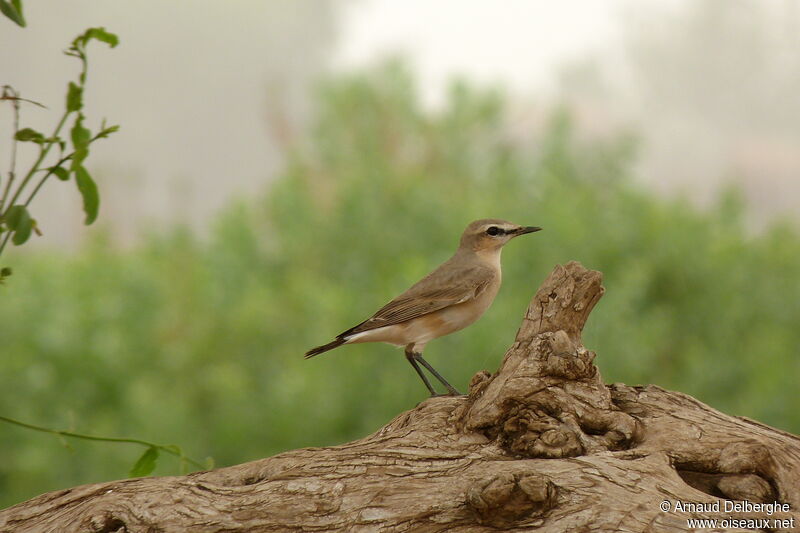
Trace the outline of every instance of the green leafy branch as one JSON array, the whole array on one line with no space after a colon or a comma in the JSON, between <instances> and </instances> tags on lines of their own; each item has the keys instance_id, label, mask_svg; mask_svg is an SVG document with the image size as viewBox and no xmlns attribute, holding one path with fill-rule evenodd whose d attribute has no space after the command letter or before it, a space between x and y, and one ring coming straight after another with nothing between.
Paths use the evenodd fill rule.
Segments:
<instances>
[{"instance_id":1,"label":"green leafy branch","mask_svg":"<svg viewBox=\"0 0 800 533\"><path fill-rule=\"evenodd\" d=\"M118 37L102 28L90 28L73 40L69 48L63 53L81 60L81 70L77 80L68 83L64 112L49 137L31 128L20 128L20 103L27 103L45 108L42 104L22 97L12 86L3 85L0 100L10 102L13 110L13 131L9 169L4 183L0 172L0 256L9 242L20 246L29 240L31 233L41 234L35 219L31 216L28 207L52 175L63 181L74 179L82 198L86 226L96 221L99 209L99 196L96 184L84 165L92 143L117 131L119 126L109 126L103 121L98 132L94 136L84 124L83 99L88 69L87 44L94 39L113 47L118 45ZM202 469L213 469L213 459L208 458L205 464L187 457L178 445L161 445L139 439L96 436L38 426L0 415L0 421L28 429L58 436L62 441L66 438L105 442L136 444L146 447L129 472L130 477L148 476L155 468L160 454L165 453L178 457L183 472L187 471L189 465ZM16 169L18 143L33 143L39 150L34 162L18 183ZM20 26L25 27L21 0L0 0L0 12ZM44 164L54 146L58 148L59 153L53 164ZM12 273L10 268L4 266L0 271L0 285ZM61 137L61 130L72 119L68 141Z\"/></svg>"},{"instance_id":2,"label":"green leafy branch","mask_svg":"<svg viewBox=\"0 0 800 533\"><path fill-rule=\"evenodd\" d=\"M39 103L22 98L17 91L7 85L3 86L0 101L10 101L13 109L14 132L11 145L9 170L4 185L0 173L0 256L10 240L15 245L24 244L30 237L32 233L41 234L36 221L27 208L46 182L53 176L62 181L68 181L73 177L82 199L86 225L96 221L99 210L99 195L96 183L84 166L91 144L117 131L119 126L109 126L103 121L98 132L94 134L84 125L83 98L88 71L87 44L93 40L103 42L114 48L118 43L118 37L102 28L90 28L74 39L64 54L80 59L81 70L77 80L68 83L64 112L50 135L46 135L31 128L20 128L20 103L29 103L43 107ZM16 171L18 143L33 143L39 151L35 161L18 182ZM44 164L54 147L58 149L58 158L51 164ZM0 284L12 272L8 267L0 270ZM68 139L62 138L61 131L69 121L71 125ZM12 5L0 0L0 10L14 20L3 6Z\"/></svg>"},{"instance_id":3,"label":"green leafy branch","mask_svg":"<svg viewBox=\"0 0 800 533\"><path fill-rule=\"evenodd\" d=\"M140 477L149 475L155 469L160 453L165 452L179 458L182 473L188 471L188 465L194 466L202 470L214 468L213 459L208 458L205 464L201 463L186 456L178 445L161 445L138 439L106 437L102 437L49 428L26 423L0 415L0 421L5 422L28 429L52 434L62 438L70 438L94 441L136 444L147 447L129 472L129 477Z\"/></svg>"}]
</instances>

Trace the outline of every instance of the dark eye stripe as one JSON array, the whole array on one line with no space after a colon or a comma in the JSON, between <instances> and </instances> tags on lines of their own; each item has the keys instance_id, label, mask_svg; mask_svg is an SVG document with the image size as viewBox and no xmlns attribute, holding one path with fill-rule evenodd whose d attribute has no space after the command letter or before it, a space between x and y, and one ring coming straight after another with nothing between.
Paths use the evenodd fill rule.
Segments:
<instances>
[{"instance_id":1,"label":"dark eye stripe","mask_svg":"<svg viewBox=\"0 0 800 533\"><path fill-rule=\"evenodd\" d=\"M505 232L503 229L495 226L490 226L486 231L487 234L491 236L495 236L504 234Z\"/></svg>"}]
</instances>

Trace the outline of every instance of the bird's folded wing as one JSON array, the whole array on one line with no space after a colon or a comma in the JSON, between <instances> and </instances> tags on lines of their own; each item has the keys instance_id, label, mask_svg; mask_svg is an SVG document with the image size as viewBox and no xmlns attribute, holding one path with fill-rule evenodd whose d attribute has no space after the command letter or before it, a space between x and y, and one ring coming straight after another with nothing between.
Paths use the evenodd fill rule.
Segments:
<instances>
[{"instance_id":1,"label":"bird's folded wing","mask_svg":"<svg viewBox=\"0 0 800 533\"><path fill-rule=\"evenodd\" d=\"M495 274L486 268L487 272L467 272L463 274L474 274L461 276L461 280L448 282L446 287L437 288L431 283L426 283L428 278L424 279L419 283L384 306L369 319L339 335L340 338L357 333L391 325L399 324L450 306L467 302L475 298L482 293L491 282Z\"/></svg>"}]
</instances>

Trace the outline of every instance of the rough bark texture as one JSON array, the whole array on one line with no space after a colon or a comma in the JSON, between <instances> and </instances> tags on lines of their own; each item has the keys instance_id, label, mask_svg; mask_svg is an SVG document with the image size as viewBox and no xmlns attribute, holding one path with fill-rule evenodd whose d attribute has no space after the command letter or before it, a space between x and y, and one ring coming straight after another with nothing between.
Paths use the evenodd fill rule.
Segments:
<instances>
[{"instance_id":1,"label":"rough bark texture","mask_svg":"<svg viewBox=\"0 0 800 533\"><path fill-rule=\"evenodd\" d=\"M342 446L301 449L246 464L178 477L144 478L95 484L49 493L0 512L0 531L118 532L226 531L495 531L686 531L688 518L786 519L758 530L800 530L800 438L747 419L725 415L685 395L651 386L604 385L593 362L595 354L582 346L580 334L589 314L603 293L602 276L574 262L555 268L532 300L516 338L495 375L480 371L472 380L468 396L431 398L397 417L373 435ZM727 500L788 503L789 512L724 511ZM675 511L675 502L722 504L721 510ZM742 523L708 528L703 531L735 531ZM659 509L664 500L672 502L669 513Z\"/></svg>"}]
</instances>

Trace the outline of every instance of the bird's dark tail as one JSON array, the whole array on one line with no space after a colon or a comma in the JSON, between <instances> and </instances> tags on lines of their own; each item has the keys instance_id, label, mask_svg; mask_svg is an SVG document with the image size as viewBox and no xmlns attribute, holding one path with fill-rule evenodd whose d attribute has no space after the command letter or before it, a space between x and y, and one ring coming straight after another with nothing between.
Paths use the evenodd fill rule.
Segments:
<instances>
[{"instance_id":1,"label":"bird's dark tail","mask_svg":"<svg viewBox=\"0 0 800 533\"><path fill-rule=\"evenodd\" d=\"M315 356L335 348L347 342L345 338L337 338L337 339L327 344L320 346L314 348L306 352L304 357L307 359Z\"/></svg>"}]
</instances>

